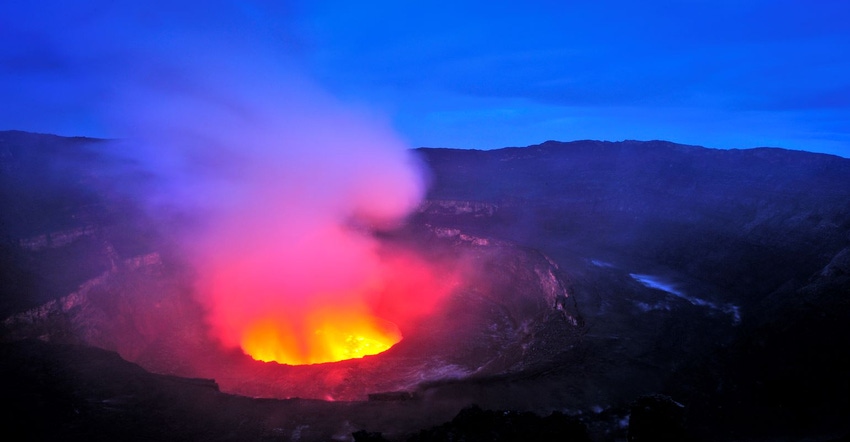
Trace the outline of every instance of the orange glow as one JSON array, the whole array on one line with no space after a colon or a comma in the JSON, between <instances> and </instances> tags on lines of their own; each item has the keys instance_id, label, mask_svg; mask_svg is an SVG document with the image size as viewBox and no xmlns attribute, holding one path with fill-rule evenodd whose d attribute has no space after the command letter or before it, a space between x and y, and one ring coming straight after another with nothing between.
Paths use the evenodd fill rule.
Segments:
<instances>
[{"instance_id":1,"label":"orange glow","mask_svg":"<svg viewBox=\"0 0 850 442\"><path fill-rule=\"evenodd\" d=\"M281 318L267 318L258 320L247 327L242 338L241 345L244 352L255 359L266 362L274 361L280 363L294 365L323 363L358 358L383 352L401 340L402 336L396 324L356 311L326 308L319 308L308 315L300 326Z\"/></svg>"},{"instance_id":2,"label":"orange glow","mask_svg":"<svg viewBox=\"0 0 850 442\"><path fill-rule=\"evenodd\" d=\"M401 341L403 328L418 318L431 313L457 283L456 273L428 262L409 252L389 251L364 253L339 265L328 260L307 268L265 267L261 263L274 262L284 257L303 264L306 256L288 257L285 251L257 254L262 248L254 248L251 253L241 252L239 261L228 255L220 255L215 275L209 278L208 295L211 302L208 319L214 332L226 346L238 347L255 360L292 365L325 363L379 354ZM339 259L358 247L337 237L335 243L349 248L337 248L333 256Z\"/></svg>"},{"instance_id":3,"label":"orange glow","mask_svg":"<svg viewBox=\"0 0 850 442\"><path fill-rule=\"evenodd\" d=\"M416 319L432 312L455 285L457 269L431 262L399 245L381 241L356 223L370 220L342 218L345 222L307 210L286 211L264 199L248 206L245 213L259 213L264 216L237 216L216 222L206 234L217 241L201 241L195 246L200 298L207 310L206 318L211 332L226 348L238 348L256 360L293 365L324 363L373 355L386 351L402 339L402 334ZM296 189L280 189L284 194Z\"/></svg>"}]
</instances>

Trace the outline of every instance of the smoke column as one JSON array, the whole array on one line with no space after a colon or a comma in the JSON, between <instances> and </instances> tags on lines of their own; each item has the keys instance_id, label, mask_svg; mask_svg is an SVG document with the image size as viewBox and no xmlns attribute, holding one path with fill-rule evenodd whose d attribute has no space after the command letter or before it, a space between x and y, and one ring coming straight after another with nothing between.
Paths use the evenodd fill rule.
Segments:
<instances>
[{"instance_id":1,"label":"smoke column","mask_svg":"<svg viewBox=\"0 0 850 442\"><path fill-rule=\"evenodd\" d=\"M134 141L139 139L150 168L170 178L153 201L155 210L171 207L201 215L202 219L195 230L180 237L198 274L198 293L207 310L211 332L227 347L240 347L256 359L289 363L319 363L378 353L402 338L394 321L411 315L411 311L380 311L388 296L413 296L413 293L390 293L393 287L408 284L398 279L420 279L419 290L434 279L426 264L412 257L391 257L381 252L371 230L393 226L417 206L424 193L423 173L408 149L384 123L364 112L346 108L300 77L271 66L234 57L220 61L220 53L203 61L203 71L184 70L176 83L145 83L144 89L127 88L122 107L111 111Z\"/></svg>"},{"instance_id":2,"label":"smoke column","mask_svg":"<svg viewBox=\"0 0 850 442\"><path fill-rule=\"evenodd\" d=\"M190 216L194 222L187 231L172 223L170 232L197 273L197 297L206 309L210 332L226 347L239 347L257 359L293 363L315 363L379 353L402 338L397 323L422 313L447 291L431 267L413 254L388 254L370 232L375 228L392 227L417 206L426 188L421 169L402 140L394 134L387 123L364 109L341 104L305 77L299 67L299 42L284 24L270 22L259 5L242 2L168 2L134 3L95 1L80 7L59 2L30 10L21 5L19 20L9 16L3 32L23 43L21 54L45 53L52 63L37 76L40 88L32 88L34 104L59 112L53 119L81 118L123 141L114 145L149 181L144 187L130 188L156 218L164 220L176 213ZM417 302L399 302L406 297Z\"/></svg>"}]
</instances>

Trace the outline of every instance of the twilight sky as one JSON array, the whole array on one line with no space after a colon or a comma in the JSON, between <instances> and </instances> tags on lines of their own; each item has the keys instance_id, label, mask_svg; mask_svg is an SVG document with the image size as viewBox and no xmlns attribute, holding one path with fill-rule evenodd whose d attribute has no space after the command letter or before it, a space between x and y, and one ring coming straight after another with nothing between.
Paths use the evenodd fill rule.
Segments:
<instances>
[{"instance_id":1,"label":"twilight sky","mask_svg":"<svg viewBox=\"0 0 850 442\"><path fill-rule=\"evenodd\" d=\"M772 146L831 153L850 158L850 3L845 0L719 0L475 1L465 0L420 2L315 0L311 1L59 1L5 0L0 3L0 128L85 136L122 136L127 123L114 125L115 115L153 88L160 92L191 90L230 104L228 81L239 81L240 97L263 96L263 87L273 81L303 82L351 108L388 123L408 145L483 149L580 139L656 139L721 148ZM221 70L239 70L239 75L216 78Z\"/></svg>"}]
</instances>

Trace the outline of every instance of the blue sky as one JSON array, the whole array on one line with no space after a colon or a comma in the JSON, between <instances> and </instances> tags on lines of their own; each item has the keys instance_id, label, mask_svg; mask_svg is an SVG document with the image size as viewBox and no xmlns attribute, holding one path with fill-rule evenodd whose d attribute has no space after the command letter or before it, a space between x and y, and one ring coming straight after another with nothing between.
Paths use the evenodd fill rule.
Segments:
<instances>
[{"instance_id":1,"label":"blue sky","mask_svg":"<svg viewBox=\"0 0 850 442\"><path fill-rule=\"evenodd\" d=\"M6 0L0 9L0 127L71 135L116 136L106 114L116 108L108 104L140 78L191 85L205 81L195 78L220 66L240 66L262 78L259 87L280 72L295 71L339 101L385 119L410 146L454 147L483 149L534 144L548 140L603 139L660 139L719 148L773 146L850 156L850 1L737 0L557 1L435 1L427 2L314 0L282 2L188 1L125 2L121 1L58 2Z\"/></svg>"}]
</instances>

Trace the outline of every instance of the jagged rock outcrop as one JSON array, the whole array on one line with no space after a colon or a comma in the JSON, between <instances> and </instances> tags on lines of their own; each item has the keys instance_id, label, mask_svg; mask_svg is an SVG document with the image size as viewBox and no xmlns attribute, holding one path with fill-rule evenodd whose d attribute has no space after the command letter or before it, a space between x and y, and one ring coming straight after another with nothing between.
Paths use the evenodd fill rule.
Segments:
<instances>
[{"instance_id":1,"label":"jagged rock outcrop","mask_svg":"<svg viewBox=\"0 0 850 442\"><path fill-rule=\"evenodd\" d=\"M474 201L448 200L429 200L424 201L420 206L418 211L422 212L437 213L448 216L467 215L480 218L491 217L499 210L499 206L493 203Z\"/></svg>"}]
</instances>

